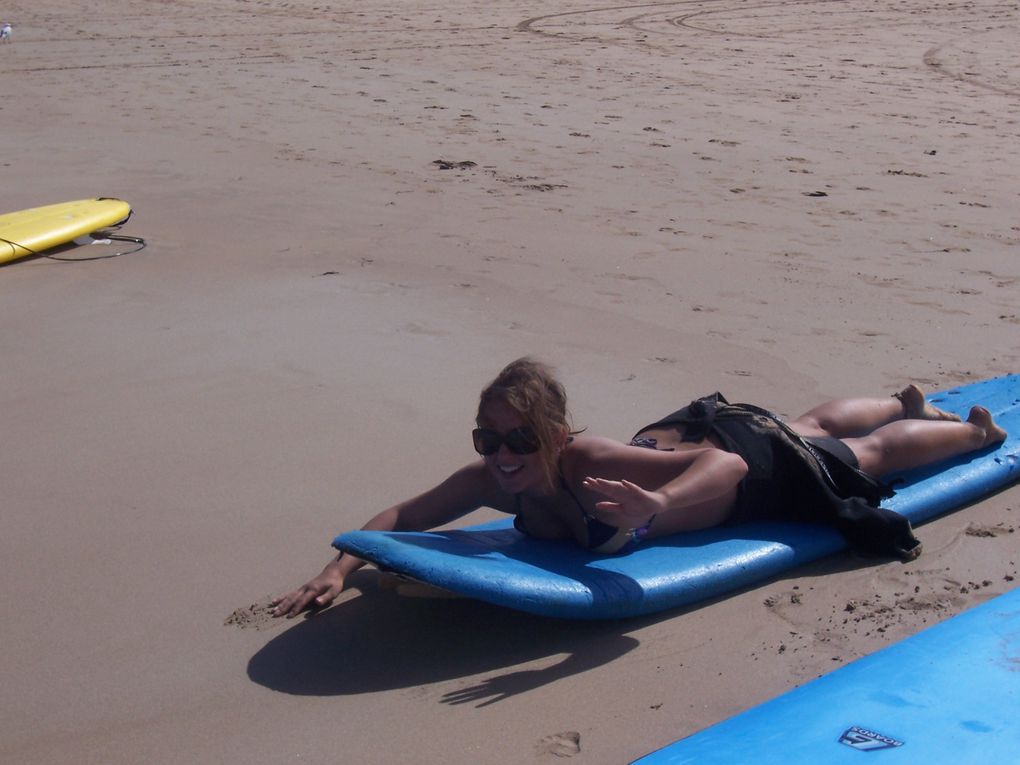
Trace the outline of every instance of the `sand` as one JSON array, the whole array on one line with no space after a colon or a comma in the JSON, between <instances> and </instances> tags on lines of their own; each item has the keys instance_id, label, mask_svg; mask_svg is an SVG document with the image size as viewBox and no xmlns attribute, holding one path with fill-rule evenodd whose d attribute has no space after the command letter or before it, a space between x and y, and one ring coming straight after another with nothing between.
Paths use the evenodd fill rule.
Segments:
<instances>
[{"instance_id":1,"label":"sand","mask_svg":"<svg viewBox=\"0 0 1020 765\"><path fill-rule=\"evenodd\" d=\"M594 7L582 3L328 2L10 0L1 10L14 38L0 47L2 211L97 195L127 198L137 213L122 231L148 240L143 252L77 264L36 257L0 269L2 576L0 760L22 763L433 763L626 762L1013 587L1017 572L1020 495L1015 487L918 529L926 552L910 565L837 556L716 602L644 619L586 624L536 618L472 602L405 598L364 569L336 607L311 620L266 620L264 603L319 571L333 537L472 458L468 434L477 390L508 360L531 352L559 367L579 425L615 438L712 389L792 415L831 396L892 392L911 380L933 389L1019 370L1020 73L1014 52L1020 12L1008 3L793 2L754 6L729 0ZM112 252L96 244L70 254Z\"/></svg>"}]
</instances>

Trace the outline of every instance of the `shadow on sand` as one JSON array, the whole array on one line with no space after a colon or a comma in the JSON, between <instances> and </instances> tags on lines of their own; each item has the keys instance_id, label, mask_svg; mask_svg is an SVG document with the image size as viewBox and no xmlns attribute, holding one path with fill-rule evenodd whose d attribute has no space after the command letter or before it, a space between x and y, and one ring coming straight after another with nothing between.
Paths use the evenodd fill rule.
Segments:
<instances>
[{"instance_id":1,"label":"shadow on sand","mask_svg":"<svg viewBox=\"0 0 1020 765\"><path fill-rule=\"evenodd\" d=\"M650 620L602 621L567 621L535 616L468 599L440 600L409 598L378 589L373 572L360 572L348 581L363 594L301 620L272 639L249 660L248 675L254 682L277 691L299 695L348 695L419 686L498 670L565 654L563 660L542 669L507 672L445 698L444 703L490 703L611 662L640 645L637 639L624 635Z\"/></svg>"},{"instance_id":2,"label":"shadow on sand","mask_svg":"<svg viewBox=\"0 0 1020 765\"><path fill-rule=\"evenodd\" d=\"M562 620L532 615L468 599L433 600L403 597L390 590L380 590L375 572L361 571L350 578L350 586L361 594L319 613L298 620L267 643L248 662L248 675L253 682L283 693L321 696L350 695L413 687L487 673L494 673L479 684L445 695L442 703L486 705L610 663L639 646L641 641L629 634L656 622L673 619L738 593L645 617L604 621ZM863 559L844 552L798 568L748 588L766 587L788 578L829 574L881 564L883 559ZM524 664L564 655L559 662L537 669L510 669Z\"/></svg>"}]
</instances>

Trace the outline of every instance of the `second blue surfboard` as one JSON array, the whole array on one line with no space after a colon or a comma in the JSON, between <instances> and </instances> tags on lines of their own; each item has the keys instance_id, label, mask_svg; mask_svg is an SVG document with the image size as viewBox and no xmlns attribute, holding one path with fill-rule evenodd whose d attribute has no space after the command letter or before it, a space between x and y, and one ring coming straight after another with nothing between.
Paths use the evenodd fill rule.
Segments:
<instances>
[{"instance_id":1,"label":"second blue surfboard","mask_svg":"<svg viewBox=\"0 0 1020 765\"><path fill-rule=\"evenodd\" d=\"M1020 588L990 601L752 709L637 760L633 765L785 765L793 763L859 764L864 760L885 763L923 763L927 765L979 765L1020 762Z\"/></svg>"}]
</instances>

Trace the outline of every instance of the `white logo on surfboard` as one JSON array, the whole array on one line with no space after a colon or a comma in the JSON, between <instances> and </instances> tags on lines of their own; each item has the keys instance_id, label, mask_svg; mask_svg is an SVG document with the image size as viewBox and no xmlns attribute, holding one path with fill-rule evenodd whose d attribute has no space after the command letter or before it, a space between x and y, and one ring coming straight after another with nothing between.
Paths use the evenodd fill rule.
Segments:
<instances>
[{"instance_id":1,"label":"white logo on surfboard","mask_svg":"<svg viewBox=\"0 0 1020 765\"><path fill-rule=\"evenodd\" d=\"M902 746L904 742L899 741L873 731L853 725L841 735L839 742L860 751L872 751L893 748Z\"/></svg>"}]
</instances>

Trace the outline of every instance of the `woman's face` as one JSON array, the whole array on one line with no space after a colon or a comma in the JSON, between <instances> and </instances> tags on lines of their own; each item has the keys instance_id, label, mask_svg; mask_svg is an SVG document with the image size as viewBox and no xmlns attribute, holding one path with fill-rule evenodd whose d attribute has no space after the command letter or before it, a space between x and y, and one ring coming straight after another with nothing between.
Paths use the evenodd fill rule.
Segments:
<instances>
[{"instance_id":1,"label":"woman's face","mask_svg":"<svg viewBox=\"0 0 1020 765\"><path fill-rule=\"evenodd\" d=\"M501 489L511 494L530 493L537 494L544 493L546 488L546 480L542 462L541 452L535 451L529 454L516 454L503 443L495 453L483 457L486 465L497 481ZM493 402L486 405L479 420L479 427L492 430L503 436L518 428L527 428L528 424L514 408L504 402Z\"/></svg>"}]
</instances>

